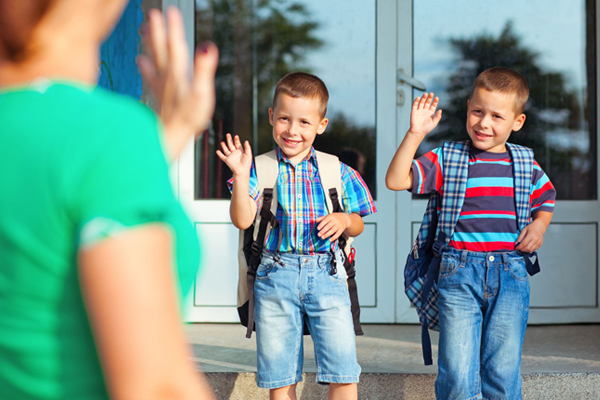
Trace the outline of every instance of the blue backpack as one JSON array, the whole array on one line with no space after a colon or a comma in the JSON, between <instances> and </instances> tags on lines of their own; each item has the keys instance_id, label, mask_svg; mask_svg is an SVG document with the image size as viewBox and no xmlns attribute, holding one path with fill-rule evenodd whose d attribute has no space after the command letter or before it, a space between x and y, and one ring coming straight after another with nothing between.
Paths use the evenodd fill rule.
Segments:
<instances>
[{"instance_id":1,"label":"blue backpack","mask_svg":"<svg viewBox=\"0 0 600 400\"><path fill-rule=\"evenodd\" d=\"M468 166L470 141L444 143L442 151L442 168L444 180L443 197L435 191L430 197L417 238L408 256L404 270L405 284L405 293L417 311L422 329L421 335L423 354L425 365L432 365L431 343L428 328L439 332L437 298L438 298L437 283L443 249L447 246L454 232L464 201L468 176ZM530 199L534 159L532 149L510 143L505 143L513 160L513 173L516 208L519 231L529 224L531 208ZM524 255L529 275L533 275L540 271L536 252ZM437 212L438 204L441 204L441 212Z\"/></svg>"}]
</instances>

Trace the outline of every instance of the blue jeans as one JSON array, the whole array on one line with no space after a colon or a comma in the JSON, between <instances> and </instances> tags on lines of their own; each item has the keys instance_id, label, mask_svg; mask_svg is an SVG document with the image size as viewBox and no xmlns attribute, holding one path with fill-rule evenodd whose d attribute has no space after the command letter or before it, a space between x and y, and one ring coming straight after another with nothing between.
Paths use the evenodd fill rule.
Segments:
<instances>
[{"instance_id":1,"label":"blue jeans","mask_svg":"<svg viewBox=\"0 0 600 400\"><path fill-rule=\"evenodd\" d=\"M355 336L346 279L346 272L338 253L337 258L337 273L331 276L331 261L333 257L329 254L305 255L284 253L280 255L280 262L275 261L272 253L263 252L262 260L257 272L255 283L255 314L257 346L257 385L262 388L272 389L290 385L302 381L303 351L303 324L306 319L313 340L317 370L316 381L322 383L353 383L358 382L360 371L356 356Z\"/></svg>"},{"instance_id":2,"label":"blue jeans","mask_svg":"<svg viewBox=\"0 0 600 400\"><path fill-rule=\"evenodd\" d=\"M520 369L522 345L528 317L530 288L524 258L516 252L497 252L483 253L466 251L449 248L443 253L438 285L439 293L438 301L440 324L439 353L439 371L435 386L437 400L456 400L477 399L498 400L521 400L521 380Z\"/></svg>"}]
</instances>

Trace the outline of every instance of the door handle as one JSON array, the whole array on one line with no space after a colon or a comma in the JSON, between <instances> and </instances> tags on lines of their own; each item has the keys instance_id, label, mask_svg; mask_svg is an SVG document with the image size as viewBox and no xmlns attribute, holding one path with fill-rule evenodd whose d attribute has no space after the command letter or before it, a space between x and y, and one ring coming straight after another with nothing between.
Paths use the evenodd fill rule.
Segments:
<instances>
[{"instance_id":1,"label":"door handle","mask_svg":"<svg viewBox=\"0 0 600 400\"><path fill-rule=\"evenodd\" d=\"M399 69L397 75L398 82L407 84L417 89L422 91L426 91L426 87L425 84L413 77L409 75L405 74L403 69Z\"/></svg>"}]
</instances>

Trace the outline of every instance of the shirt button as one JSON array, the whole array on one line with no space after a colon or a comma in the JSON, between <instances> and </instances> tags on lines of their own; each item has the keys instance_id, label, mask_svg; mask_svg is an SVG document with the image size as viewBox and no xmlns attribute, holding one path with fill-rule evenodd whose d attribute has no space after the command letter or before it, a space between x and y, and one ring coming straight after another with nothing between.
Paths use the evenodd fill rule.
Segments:
<instances>
[{"instance_id":1,"label":"shirt button","mask_svg":"<svg viewBox=\"0 0 600 400\"><path fill-rule=\"evenodd\" d=\"M299 194L297 196L298 199L301 199L302 196Z\"/></svg>"},{"instance_id":2,"label":"shirt button","mask_svg":"<svg viewBox=\"0 0 600 400\"><path fill-rule=\"evenodd\" d=\"M492 262L496 259L495 258L492 254L490 257L489 255L489 261Z\"/></svg>"}]
</instances>

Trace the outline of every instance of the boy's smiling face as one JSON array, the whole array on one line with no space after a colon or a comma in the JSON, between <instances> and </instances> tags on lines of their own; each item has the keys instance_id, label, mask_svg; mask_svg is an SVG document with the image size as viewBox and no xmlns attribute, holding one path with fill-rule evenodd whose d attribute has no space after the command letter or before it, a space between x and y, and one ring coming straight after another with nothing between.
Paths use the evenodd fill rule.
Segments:
<instances>
[{"instance_id":1,"label":"boy's smiling face","mask_svg":"<svg viewBox=\"0 0 600 400\"><path fill-rule=\"evenodd\" d=\"M480 150L499 153L507 150L505 144L513 131L517 131L521 129L525 120L525 114L517 113L515 107L515 95L492 91L483 88L479 88L474 91L472 98L468 102L467 120L466 127L473 145Z\"/></svg>"},{"instance_id":2,"label":"boy's smiling face","mask_svg":"<svg viewBox=\"0 0 600 400\"><path fill-rule=\"evenodd\" d=\"M269 108L269 117L270 123L273 127L273 137L280 148L294 166L309 154L312 145L317 135L324 132L328 123L328 119L321 117L319 110L320 103L318 99L292 97L283 93L279 95L273 108Z\"/></svg>"}]
</instances>

